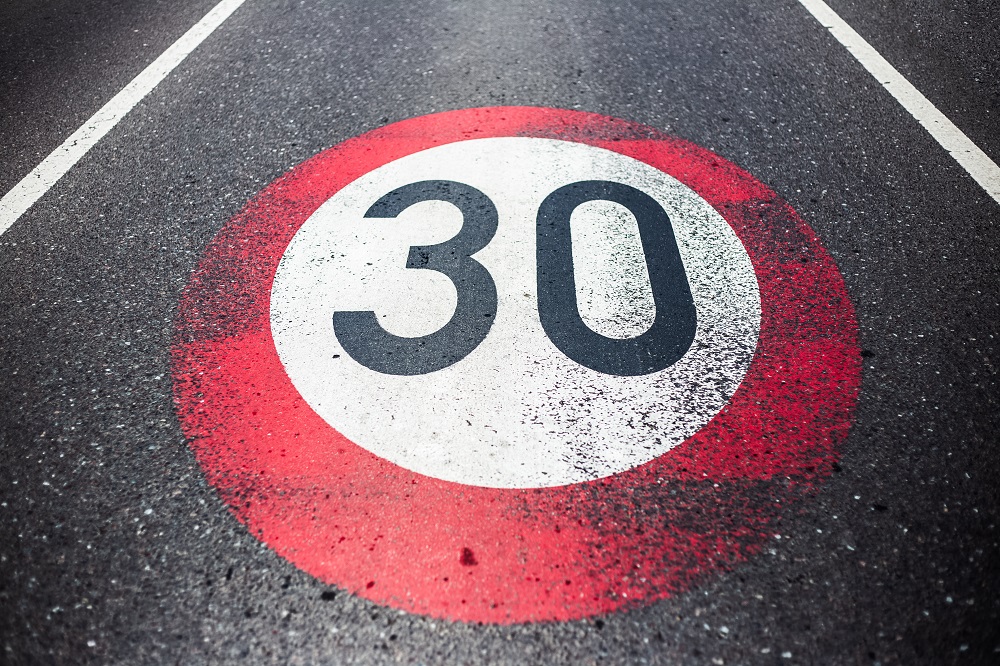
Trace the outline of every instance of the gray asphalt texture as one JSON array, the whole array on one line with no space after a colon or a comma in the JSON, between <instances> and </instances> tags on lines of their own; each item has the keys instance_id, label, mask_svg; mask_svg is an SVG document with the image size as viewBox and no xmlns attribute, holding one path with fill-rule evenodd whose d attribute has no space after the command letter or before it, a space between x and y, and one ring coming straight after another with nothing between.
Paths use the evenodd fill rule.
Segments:
<instances>
[{"instance_id":1,"label":"gray asphalt texture","mask_svg":"<svg viewBox=\"0 0 1000 666\"><path fill-rule=\"evenodd\" d=\"M342 2L249 0L0 239L0 663L396 663L987 664L1000 662L1000 436L1000 295L1000 208L795 0L641 2ZM169 348L179 293L210 239L249 197L291 167L327 147L389 122L441 110L503 104L576 108L642 122L707 147L754 174L792 204L816 231L843 273L859 319L865 369L856 420L837 471L814 498L784 518L782 536L758 557L683 594L643 609L575 622L501 627L458 624L403 614L324 586L275 555L244 530L208 486L180 431L172 401ZM0 187L5 192L209 8L212 2L13 0L0 7ZM835 0L830 4L996 160L1000 157L999 11L992 2Z\"/></svg>"}]
</instances>

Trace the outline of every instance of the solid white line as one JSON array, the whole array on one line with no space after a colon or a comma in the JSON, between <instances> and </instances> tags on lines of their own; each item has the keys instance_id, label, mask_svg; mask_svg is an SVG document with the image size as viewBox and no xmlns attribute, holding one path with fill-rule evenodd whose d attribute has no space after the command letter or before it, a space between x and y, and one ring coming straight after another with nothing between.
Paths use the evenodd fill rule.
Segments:
<instances>
[{"instance_id":1,"label":"solid white line","mask_svg":"<svg viewBox=\"0 0 1000 666\"><path fill-rule=\"evenodd\" d=\"M885 88L975 180L994 200L1000 203L1000 167L994 162L889 63L862 37L843 20L822 0L798 0Z\"/></svg>"},{"instance_id":2,"label":"solid white line","mask_svg":"<svg viewBox=\"0 0 1000 666\"><path fill-rule=\"evenodd\" d=\"M245 0L223 0L149 65L16 185L0 201L0 236L69 170L109 131L239 7L244 4Z\"/></svg>"}]
</instances>

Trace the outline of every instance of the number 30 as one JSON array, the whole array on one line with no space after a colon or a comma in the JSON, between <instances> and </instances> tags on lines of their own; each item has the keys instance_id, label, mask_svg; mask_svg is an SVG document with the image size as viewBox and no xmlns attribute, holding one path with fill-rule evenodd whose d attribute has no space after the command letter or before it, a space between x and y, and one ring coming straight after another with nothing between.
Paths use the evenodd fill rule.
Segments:
<instances>
[{"instance_id":1,"label":"number 30","mask_svg":"<svg viewBox=\"0 0 1000 666\"><path fill-rule=\"evenodd\" d=\"M633 376L659 371L678 361L693 343L696 327L696 310L669 216L653 198L630 185L596 180L572 183L550 193L539 206L536 222L538 308L541 323L552 344L582 366L607 374ZM369 208L364 217L392 218L416 203L438 199L455 205L463 213L463 225L456 237L436 245L410 247L406 268L437 270L453 280L458 296L455 314L445 326L430 335L415 338L399 337L384 330L372 311L340 311L333 313L333 329L344 350L358 362L375 371L396 375L419 375L446 368L468 355L485 339L495 319L498 293L490 272L471 256L488 245L499 226L496 205L480 190L455 181L431 180L406 185L384 195ZM629 339L610 339L588 328L580 315L577 302L570 230L570 216L580 204L599 199L624 205L637 219L655 306L654 322L646 332Z\"/></svg>"}]
</instances>

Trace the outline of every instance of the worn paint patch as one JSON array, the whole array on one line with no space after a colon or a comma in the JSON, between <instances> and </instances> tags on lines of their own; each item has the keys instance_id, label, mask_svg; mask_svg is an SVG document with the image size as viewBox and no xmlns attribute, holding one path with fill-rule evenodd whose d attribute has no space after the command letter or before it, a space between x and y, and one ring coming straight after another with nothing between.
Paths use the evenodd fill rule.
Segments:
<instances>
[{"instance_id":1,"label":"worn paint patch","mask_svg":"<svg viewBox=\"0 0 1000 666\"><path fill-rule=\"evenodd\" d=\"M759 549L782 514L830 472L839 444L850 426L860 378L857 327L843 281L815 235L787 204L752 176L706 150L639 125L592 114L548 109L500 107L449 112L397 123L340 144L293 169L254 198L213 240L181 299L174 348L175 396L183 428L208 478L241 521L275 551L318 578L380 603L444 618L499 623L571 619L648 603L685 589L712 572L726 570ZM705 424L659 456L600 478L545 487L494 487L456 482L409 470L367 450L333 428L295 388L275 349L270 295L281 259L296 233L332 197L376 169L433 147L492 137L522 137L571 142L611 151L659 170L693 192L729 224L754 269L760 310L756 350L738 385ZM357 410L367 409L366 394L357 392Z\"/></svg>"}]
</instances>

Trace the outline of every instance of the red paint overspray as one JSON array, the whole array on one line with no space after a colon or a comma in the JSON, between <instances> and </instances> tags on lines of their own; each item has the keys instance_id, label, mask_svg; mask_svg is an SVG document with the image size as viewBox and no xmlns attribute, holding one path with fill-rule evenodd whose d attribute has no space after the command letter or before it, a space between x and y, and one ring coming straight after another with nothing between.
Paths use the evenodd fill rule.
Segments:
<instances>
[{"instance_id":1,"label":"red paint overspray","mask_svg":"<svg viewBox=\"0 0 1000 666\"><path fill-rule=\"evenodd\" d=\"M529 107L495 107L447 112L398 122L342 143L301 164L259 193L214 238L181 297L173 353L175 396L182 427L211 484L251 532L292 563L320 579L381 604L441 618L496 623L566 620L647 604L686 589L710 573L727 570L761 548L791 504L808 495L829 472L851 423L861 376L856 322L843 280L814 233L785 202L749 174L707 150L641 125L589 113ZM676 177L710 203L735 230L752 259L761 294L762 316L758 348L744 381L725 408L694 436L657 459L626 472L595 481L544 489L499 489L468 486L420 475L388 462L347 440L317 415L295 391L277 356L270 330L269 294L278 263L294 233L322 203L355 178L405 155L450 142L500 136L540 137L580 142L626 154Z\"/></svg>"}]
</instances>

